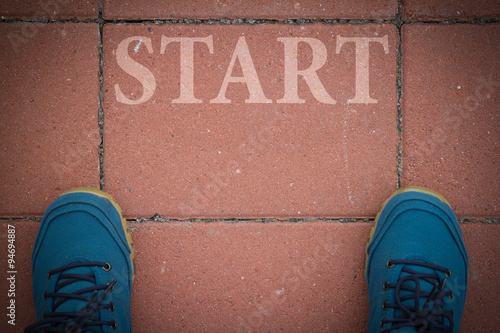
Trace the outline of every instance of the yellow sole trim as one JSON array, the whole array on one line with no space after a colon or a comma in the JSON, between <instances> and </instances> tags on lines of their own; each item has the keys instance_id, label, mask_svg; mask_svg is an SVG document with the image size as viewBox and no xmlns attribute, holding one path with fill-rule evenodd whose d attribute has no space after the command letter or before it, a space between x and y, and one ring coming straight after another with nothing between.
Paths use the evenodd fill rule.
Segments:
<instances>
[{"instance_id":1,"label":"yellow sole trim","mask_svg":"<svg viewBox=\"0 0 500 333\"><path fill-rule=\"evenodd\" d=\"M135 254L135 250L133 246L133 242L131 234L129 228L128 223L124 217L123 219L122 210L120 206L119 206L109 194L98 189L90 187L78 187L67 191L61 194L60 196L73 193L87 193L95 195L106 199L111 202L118 212L121 220L122 226L126 236L127 242L131 250L130 255L130 259L132 264L133 276L133 282L135 278L135 269L134 264Z\"/></svg>"},{"instance_id":2,"label":"yellow sole trim","mask_svg":"<svg viewBox=\"0 0 500 333\"><path fill-rule=\"evenodd\" d=\"M371 242L378 223L381 212L382 212L387 204L391 199L397 195L408 192L418 192L423 193L434 196L444 203L451 207L451 206L447 199L437 192L431 189L417 186L411 186L395 191L390 197L385 200L380 210L377 215L373 226L370 231L369 238L365 251L366 255L365 260L365 275L366 273L368 258L368 247Z\"/></svg>"}]
</instances>

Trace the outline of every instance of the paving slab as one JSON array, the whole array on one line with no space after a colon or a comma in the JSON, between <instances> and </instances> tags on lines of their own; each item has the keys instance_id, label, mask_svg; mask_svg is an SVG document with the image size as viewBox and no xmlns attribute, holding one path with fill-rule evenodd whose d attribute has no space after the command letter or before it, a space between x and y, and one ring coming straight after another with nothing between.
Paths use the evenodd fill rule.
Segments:
<instances>
[{"instance_id":1,"label":"paving slab","mask_svg":"<svg viewBox=\"0 0 500 333\"><path fill-rule=\"evenodd\" d=\"M365 248L372 223L344 223L316 221L308 223L132 223L132 231L136 252L136 279L133 286L132 313L134 332L251 331L255 332L298 331L366 332L368 310L364 264ZM492 296L500 292L500 250L497 245L500 240L500 224L466 223L461 225L470 261L468 291L461 332L493 332L500 324L500 319L497 315L500 299ZM4 319L0 323L0 330L4 332L19 331L36 319L32 299L30 257L39 223L30 221L1 221L1 237L6 239L8 223L16 227L16 326L14 331ZM0 257L1 267L6 267L6 248ZM9 290L5 278L0 280L0 290ZM1 297L0 306L5 310L8 298Z\"/></svg>"},{"instance_id":2,"label":"paving slab","mask_svg":"<svg viewBox=\"0 0 500 333\"><path fill-rule=\"evenodd\" d=\"M188 2L180 0L161 1L157 0L132 0L125 2L117 0L103 0L103 16L107 19L200 19L242 18L282 20L289 19L389 19L396 16L398 5L396 0L362 0L354 2L346 0L334 1L314 1L310 0L294 1L256 0L252 1L238 0L197 0Z\"/></svg>"},{"instance_id":3,"label":"paving slab","mask_svg":"<svg viewBox=\"0 0 500 333\"><path fill-rule=\"evenodd\" d=\"M461 0L403 0L403 19L408 20L428 20L432 21L445 20L456 20L461 21L484 18L493 19L500 19L500 7L497 0L479 0L475 1Z\"/></svg>"},{"instance_id":4,"label":"paving slab","mask_svg":"<svg viewBox=\"0 0 500 333\"><path fill-rule=\"evenodd\" d=\"M57 19L79 19L77 20L94 19L98 17L98 0L20 0L18 1L4 1L0 2L0 15L2 19L48 19L52 20Z\"/></svg>"},{"instance_id":5,"label":"paving slab","mask_svg":"<svg viewBox=\"0 0 500 333\"><path fill-rule=\"evenodd\" d=\"M140 332L165 330L174 331L208 331L273 332L285 331L324 332L365 332L368 318L368 304L364 266L365 248L372 224L315 222L311 223L239 223L235 224L219 223L167 223L135 224L133 233L137 251L137 274L133 302L134 312L133 316L134 330ZM500 323L500 319L496 314L500 301L497 297L487 297L500 291L500 270L496 268L500 262L500 250L497 245L500 240L500 224L461 224L470 261L469 274L469 288L461 332L492 332ZM151 304L159 305L151 310Z\"/></svg>"},{"instance_id":6,"label":"paving slab","mask_svg":"<svg viewBox=\"0 0 500 333\"><path fill-rule=\"evenodd\" d=\"M134 224L134 241L138 251L136 286L133 303L135 311L133 316L134 330L140 332L161 330L178 331L286 332L290 331L327 332L365 331L368 311L363 262L366 250L361 244L368 240L369 224L347 224L314 222L301 224L283 223L264 224L260 223L216 223ZM154 309L149 309L151 304L158 304Z\"/></svg>"},{"instance_id":7,"label":"paving slab","mask_svg":"<svg viewBox=\"0 0 500 333\"><path fill-rule=\"evenodd\" d=\"M457 214L462 217L480 218L500 216L500 179L499 175L500 157L500 116L498 106L500 99L500 50L497 42L500 38L500 27L496 25L452 25L446 26L416 24L403 27L403 171L402 186L419 185L434 188L452 202Z\"/></svg>"},{"instance_id":8,"label":"paving slab","mask_svg":"<svg viewBox=\"0 0 500 333\"><path fill-rule=\"evenodd\" d=\"M305 26L279 25L231 26L223 25L106 25L104 31L104 98L105 120L104 132L105 150L104 157L105 187L123 206L129 217L159 214L171 218L214 217L221 218L374 216L381 203L397 187L396 72L396 31L392 25L332 26L318 24Z\"/></svg>"},{"instance_id":9,"label":"paving slab","mask_svg":"<svg viewBox=\"0 0 500 333\"><path fill-rule=\"evenodd\" d=\"M0 216L21 216L42 215L47 205L63 191L75 186L99 186L99 172L98 147L100 139L98 125L98 96L99 92L98 71L99 66L97 50L98 28L96 24L76 24L2 23L0 27L0 131Z\"/></svg>"}]
</instances>

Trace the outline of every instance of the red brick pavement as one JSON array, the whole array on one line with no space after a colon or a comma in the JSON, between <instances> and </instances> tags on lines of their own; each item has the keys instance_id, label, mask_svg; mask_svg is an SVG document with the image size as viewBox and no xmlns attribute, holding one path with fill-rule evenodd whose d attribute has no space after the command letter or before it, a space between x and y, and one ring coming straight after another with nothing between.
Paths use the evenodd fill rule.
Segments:
<instances>
[{"instance_id":1,"label":"red brick pavement","mask_svg":"<svg viewBox=\"0 0 500 333\"><path fill-rule=\"evenodd\" d=\"M240 1L184 2L171 1L160 8L156 2L81 1L51 0L0 3L0 238L7 239L7 224L16 225L16 275L17 325L13 328L1 320L0 332L20 331L35 318L31 295L30 253L44 208L62 191L79 185L101 187L113 194L131 220L137 258L137 273L132 304L135 331L349 331L364 332L368 312L363 262L365 248L373 218L385 198L398 187L419 184L437 189L450 200L460 219L470 219L461 224L470 260L468 297L463 320L463 332L493 332L500 324L497 313L499 285L499 116L498 5L492 1L400 1L373 1L367 2L257 1L251 7ZM182 19L215 19L198 25ZM153 222L199 217L200 221ZM1 267L5 267L7 251L0 250ZM176 20L156 24L142 19ZM0 290L7 290L7 279L1 279ZM211 222L236 217L246 220ZM320 218L341 218L350 223ZM131 18L134 22L111 20ZM262 223L264 217L276 222ZM275 23L287 19L306 19Z\"/></svg>"}]
</instances>

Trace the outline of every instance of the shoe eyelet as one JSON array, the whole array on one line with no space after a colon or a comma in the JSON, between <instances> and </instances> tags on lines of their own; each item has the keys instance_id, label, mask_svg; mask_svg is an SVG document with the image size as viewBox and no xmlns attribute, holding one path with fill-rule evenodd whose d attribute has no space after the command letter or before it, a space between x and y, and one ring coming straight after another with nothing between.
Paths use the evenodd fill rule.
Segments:
<instances>
[{"instance_id":1,"label":"shoe eyelet","mask_svg":"<svg viewBox=\"0 0 500 333\"><path fill-rule=\"evenodd\" d=\"M394 264L392 264L392 260L388 260L386 264L387 268L391 269L392 268L394 267Z\"/></svg>"},{"instance_id":2,"label":"shoe eyelet","mask_svg":"<svg viewBox=\"0 0 500 333\"><path fill-rule=\"evenodd\" d=\"M110 304L110 307L107 309L111 312L114 312L115 308L113 303L112 302L108 304Z\"/></svg>"},{"instance_id":3,"label":"shoe eyelet","mask_svg":"<svg viewBox=\"0 0 500 333\"><path fill-rule=\"evenodd\" d=\"M383 321L380 321L380 328L384 328L385 324Z\"/></svg>"},{"instance_id":4,"label":"shoe eyelet","mask_svg":"<svg viewBox=\"0 0 500 333\"><path fill-rule=\"evenodd\" d=\"M108 263L106 263L107 266L102 267L104 271L110 271L111 269L111 265Z\"/></svg>"},{"instance_id":5,"label":"shoe eyelet","mask_svg":"<svg viewBox=\"0 0 500 333\"><path fill-rule=\"evenodd\" d=\"M450 269L449 268L445 274L446 277L449 278L451 277L451 273L452 274Z\"/></svg>"},{"instance_id":6,"label":"shoe eyelet","mask_svg":"<svg viewBox=\"0 0 500 333\"><path fill-rule=\"evenodd\" d=\"M114 285L112 285L109 291L110 292L114 291L114 287L115 289ZM110 285L110 283L107 283L107 285Z\"/></svg>"},{"instance_id":7,"label":"shoe eyelet","mask_svg":"<svg viewBox=\"0 0 500 333\"><path fill-rule=\"evenodd\" d=\"M48 292L46 289L44 292L44 300L47 300L48 298L47 294Z\"/></svg>"},{"instance_id":8,"label":"shoe eyelet","mask_svg":"<svg viewBox=\"0 0 500 333\"><path fill-rule=\"evenodd\" d=\"M452 291L450 291L449 299L452 300L454 297L454 295Z\"/></svg>"},{"instance_id":9,"label":"shoe eyelet","mask_svg":"<svg viewBox=\"0 0 500 333\"><path fill-rule=\"evenodd\" d=\"M389 290L389 287L387 286L389 282L387 281L385 281L383 285L383 290L385 291Z\"/></svg>"},{"instance_id":10,"label":"shoe eyelet","mask_svg":"<svg viewBox=\"0 0 500 333\"><path fill-rule=\"evenodd\" d=\"M117 324L116 321L113 320L111 325L109 326L114 330L118 329L117 328Z\"/></svg>"},{"instance_id":11,"label":"shoe eyelet","mask_svg":"<svg viewBox=\"0 0 500 333\"><path fill-rule=\"evenodd\" d=\"M53 274L52 276L49 272L47 277L49 281L50 280L51 280L53 276Z\"/></svg>"},{"instance_id":12,"label":"shoe eyelet","mask_svg":"<svg viewBox=\"0 0 500 333\"><path fill-rule=\"evenodd\" d=\"M388 304L387 300L386 302L385 300L382 305L382 307L383 311L387 311L388 309L386 306L386 304Z\"/></svg>"}]
</instances>

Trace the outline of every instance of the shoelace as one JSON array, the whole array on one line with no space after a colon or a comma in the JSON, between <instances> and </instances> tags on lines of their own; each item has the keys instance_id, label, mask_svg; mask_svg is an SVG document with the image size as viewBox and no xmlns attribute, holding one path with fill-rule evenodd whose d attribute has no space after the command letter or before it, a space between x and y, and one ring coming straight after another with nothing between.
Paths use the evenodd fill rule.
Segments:
<instances>
[{"instance_id":1,"label":"shoelace","mask_svg":"<svg viewBox=\"0 0 500 333\"><path fill-rule=\"evenodd\" d=\"M116 279L105 285L97 285L70 293L63 293L57 292L62 288L73 283L80 281L87 281L95 284L96 280L93 273L85 274L60 274L58 283L55 288L55 292L45 292L45 299L50 297L54 298L54 303L52 307L52 312L44 314L43 319L29 326L25 330L26 333L39 332L69 332L73 333L88 332L103 332L95 328L107 325L116 328L116 322L100 320L94 314L103 309L108 309L114 312L114 306L112 303L102 304L106 294L112 291L117 280ZM56 269L49 271L49 279L55 274L77 267L94 266L101 267L106 270L110 270L110 264L103 262L91 261L93 262L78 262L66 265ZM83 309L73 312L57 312L57 310L62 304L71 299L80 300L87 303ZM93 293L90 297L82 295L91 292ZM98 296L98 293L101 289L102 291Z\"/></svg>"},{"instance_id":2,"label":"shoelace","mask_svg":"<svg viewBox=\"0 0 500 333\"><path fill-rule=\"evenodd\" d=\"M403 315L395 318L383 318L380 324L382 329L387 323L392 323L392 327L386 329L380 332L389 332L407 327L415 328L417 332L452 332L454 326L452 310L445 310L443 299L446 296L452 298L453 294L450 290L445 291L447 279L445 278L441 281L437 274L422 273L408 267L406 265L419 266L429 268L436 271L444 272L448 278L451 273L449 269L442 267L418 261L408 260L389 260L388 267L399 264L404 265L402 272L408 273L408 275L400 277L396 283L384 282L384 289L390 288L394 288L395 303L384 302L383 306L384 310L388 308L398 309L403 311ZM424 281L433 285L432 291L426 292L421 290L421 285ZM413 300L415 306L408 306L402 302ZM402 290L409 292L408 295L400 296ZM425 303L421 305L421 298L426 299ZM450 323L445 325L445 319ZM411 282L416 286L413 287Z\"/></svg>"}]
</instances>

